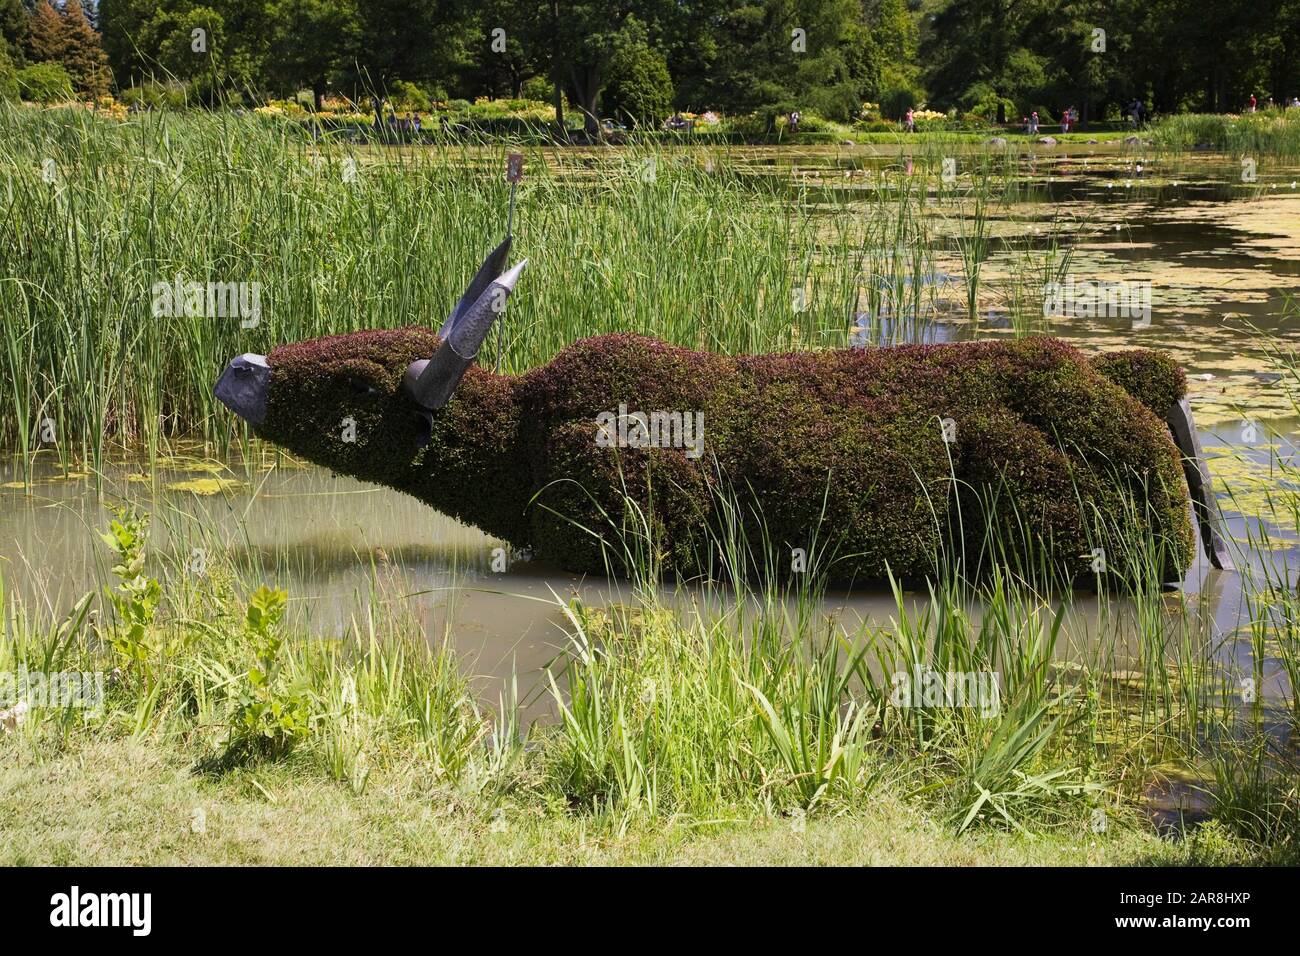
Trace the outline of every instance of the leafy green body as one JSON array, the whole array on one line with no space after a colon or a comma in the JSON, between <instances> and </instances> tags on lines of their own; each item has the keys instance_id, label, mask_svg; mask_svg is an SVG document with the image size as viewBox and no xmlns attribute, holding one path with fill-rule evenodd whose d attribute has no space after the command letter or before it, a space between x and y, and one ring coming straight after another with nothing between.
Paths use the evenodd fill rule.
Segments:
<instances>
[{"instance_id":1,"label":"leafy green body","mask_svg":"<svg viewBox=\"0 0 1300 956\"><path fill-rule=\"evenodd\" d=\"M426 420L405 395L400 382L408 364L441 346L427 328L357 332L273 349L268 407L258 435L337 472L393 487L569 571L602 572L624 553L618 534L628 512L648 519L661 568L682 576L704 572L722 519L718 501L731 500L746 531L780 549L833 550L833 579L876 580L930 574L939 555L986 542L990 528L1059 565L1087 573L1094 548L1103 547L1116 563L1133 540L1155 542L1165 571L1186 569L1194 549L1181 461L1161 416L1185 390L1184 376L1169 358L1154 352L1125 352L1092 361L1060 340L1047 338L779 355L727 356L685 349L631 333L600 336L571 344L546 365L515 377L471 367L450 402ZM684 447L629 447L598 441L602 416L616 415L631 412L703 415L703 455Z\"/></svg>"}]
</instances>

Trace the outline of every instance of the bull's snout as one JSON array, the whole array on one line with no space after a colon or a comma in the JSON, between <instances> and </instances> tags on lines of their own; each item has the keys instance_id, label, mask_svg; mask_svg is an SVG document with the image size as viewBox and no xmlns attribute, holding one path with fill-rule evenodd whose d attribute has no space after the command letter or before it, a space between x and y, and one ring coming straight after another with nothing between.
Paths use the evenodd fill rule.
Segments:
<instances>
[{"instance_id":1,"label":"bull's snout","mask_svg":"<svg viewBox=\"0 0 1300 956\"><path fill-rule=\"evenodd\" d=\"M232 360L217 382L214 391L215 395L226 407L252 425L260 425L265 418L271 370L264 355L246 353Z\"/></svg>"}]
</instances>

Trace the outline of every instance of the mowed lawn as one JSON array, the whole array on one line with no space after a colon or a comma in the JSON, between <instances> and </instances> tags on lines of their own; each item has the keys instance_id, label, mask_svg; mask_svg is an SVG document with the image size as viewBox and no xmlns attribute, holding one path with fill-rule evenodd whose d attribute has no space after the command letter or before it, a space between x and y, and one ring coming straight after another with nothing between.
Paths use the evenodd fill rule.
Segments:
<instances>
[{"instance_id":1,"label":"mowed lawn","mask_svg":"<svg viewBox=\"0 0 1300 956\"><path fill-rule=\"evenodd\" d=\"M421 784L417 774L373 777L362 795L284 763L237 771L219 779L197 775L182 754L148 740L93 741L64 747L11 736L0 742L0 865L450 865L471 864L526 865L591 864L1029 866L1230 864L1256 862L1213 825L1178 841L1159 838L1141 821L1119 822L1096 834L1090 826L1033 836L987 830L960 836L885 787L869 808L840 816L723 821L680 826L577 815L564 808L523 799L496 812L476 797Z\"/></svg>"}]
</instances>

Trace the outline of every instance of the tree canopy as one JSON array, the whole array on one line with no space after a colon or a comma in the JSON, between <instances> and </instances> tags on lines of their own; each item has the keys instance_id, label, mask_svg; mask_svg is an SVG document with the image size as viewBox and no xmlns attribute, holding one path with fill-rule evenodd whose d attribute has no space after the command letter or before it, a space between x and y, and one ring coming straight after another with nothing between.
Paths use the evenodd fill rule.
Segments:
<instances>
[{"instance_id":1,"label":"tree canopy","mask_svg":"<svg viewBox=\"0 0 1300 956\"><path fill-rule=\"evenodd\" d=\"M331 90L358 101L381 101L399 89L418 89L426 99L520 96L526 87L578 112L590 129L605 114L649 122L672 110L715 110L771 116L793 108L846 119L871 100L895 112L912 105L980 112L1079 107L1085 118L1099 116L1136 97L1160 112L1238 109L1253 94L1261 101L1300 96L1300 0L1233 0L1211 4L1186 0L588 0L88 0L85 12L76 0L0 0L0 50L11 64L58 63L85 95L162 79L187 84L205 102L227 92L270 98L311 90L318 104Z\"/></svg>"}]
</instances>

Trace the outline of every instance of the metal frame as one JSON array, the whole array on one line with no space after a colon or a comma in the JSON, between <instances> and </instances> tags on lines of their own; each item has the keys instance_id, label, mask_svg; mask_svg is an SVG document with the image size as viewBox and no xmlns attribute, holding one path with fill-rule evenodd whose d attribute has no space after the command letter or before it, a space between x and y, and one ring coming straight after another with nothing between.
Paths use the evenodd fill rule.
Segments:
<instances>
[{"instance_id":1,"label":"metal frame","mask_svg":"<svg viewBox=\"0 0 1300 956\"><path fill-rule=\"evenodd\" d=\"M1226 541L1220 530L1217 507L1213 494L1211 477L1205 461L1196 426L1187 399L1182 397L1171 407L1165 418L1180 453L1194 512L1205 551L1214 568L1225 570L1235 570L1235 565Z\"/></svg>"}]
</instances>

